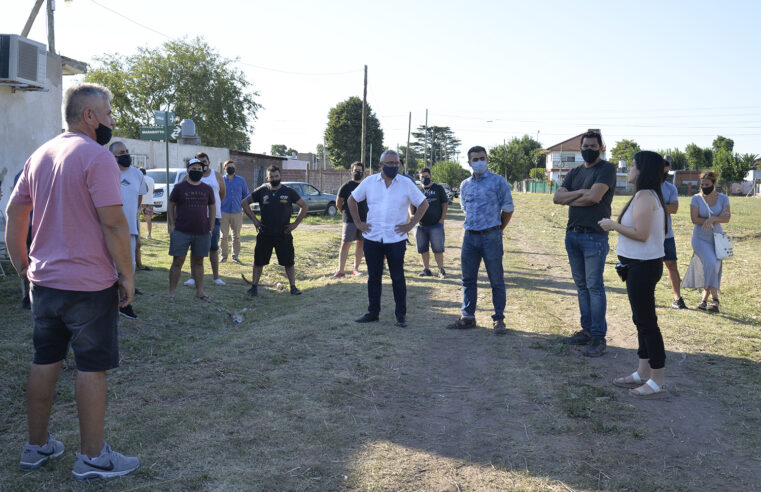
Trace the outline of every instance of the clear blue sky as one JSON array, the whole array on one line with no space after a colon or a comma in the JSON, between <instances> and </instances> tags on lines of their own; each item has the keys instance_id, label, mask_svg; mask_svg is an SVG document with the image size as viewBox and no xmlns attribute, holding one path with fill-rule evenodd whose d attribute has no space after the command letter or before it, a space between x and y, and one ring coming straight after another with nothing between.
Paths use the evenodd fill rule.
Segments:
<instances>
[{"instance_id":1,"label":"clear blue sky","mask_svg":"<svg viewBox=\"0 0 761 492\"><path fill-rule=\"evenodd\" d=\"M473 145L491 146L527 133L547 147L591 127L601 128L610 149L621 138L631 138L647 149L680 148L691 142L707 147L718 133L735 140L735 151L761 154L761 43L757 23L761 16L761 2L658 1L618 2L508 1L397 1L375 2L337 1L174 1L58 0L56 15L56 42L59 53L87 62L104 53L133 54L138 46L157 46L168 38L201 35L224 56L244 62L238 65L261 94L259 101L263 106L252 137L252 152L269 152L271 144L284 144L302 151L312 151L321 142L329 109L344 98L362 95L363 64L369 67L368 100L380 120L389 148L406 142L408 112L412 112L413 127L423 123L426 107L431 125L450 126L462 141L463 151ZM15 0L5 7L0 23L0 33L19 33L34 2ZM47 38L44 7L29 37L45 43Z\"/></svg>"}]
</instances>

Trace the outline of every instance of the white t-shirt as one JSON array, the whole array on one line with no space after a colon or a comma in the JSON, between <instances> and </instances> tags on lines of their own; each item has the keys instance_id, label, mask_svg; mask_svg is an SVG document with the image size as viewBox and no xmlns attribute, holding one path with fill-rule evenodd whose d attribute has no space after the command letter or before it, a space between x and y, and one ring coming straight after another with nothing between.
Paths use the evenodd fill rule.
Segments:
<instances>
[{"instance_id":1,"label":"white t-shirt","mask_svg":"<svg viewBox=\"0 0 761 492\"><path fill-rule=\"evenodd\" d=\"M215 210L215 218L220 219L222 218L219 181L217 181L216 172L214 169L211 169L211 173L207 176L202 178L201 181L206 184L213 188L214 195L216 212Z\"/></svg>"},{"instance_id":2,"label":"white t-shirt","mask_svg":"<svg viewBox=\"0 0 761 492\"><path fill-rule=\"evenodd\" d=\"M143 174L136 168L131 166L125 170L120 169L121 195L124 213L126 217L131 235L135 235L139 234L138 225L138 196L147 194L147 190Z\"/></svg>"},{"instance_id":3,"label":"white t-shirt","mask_svg":"<svg viewBox=\"0 0 761 492\"><path fill-rule=\"evenodd\" d=\"M154 205L153 196L154 192L155 182L153 178L147 175L144 175L144 180L146 184L147 192L143 197L142 204L145 205Z\"/></svg>"},{"instance_id":4,"label":"white t-shirt","mask_svg":"<svg viewBox=\"0 0 761 492\"><path fill-rule=\"evenodd\" d=\"M409 235L396 233L395 226L408 223L408 214L409 204L418 207L426 200L425 195L420 191L413 181L402 175L397 174L388 188L380 172L363 180L357 188L351 194L358 203L367 199L368 212L366 221L371 227L370 231L362 234L364 238L373 241L388 243L393 243L406 240Z\"/></svg>"}]
</instances>

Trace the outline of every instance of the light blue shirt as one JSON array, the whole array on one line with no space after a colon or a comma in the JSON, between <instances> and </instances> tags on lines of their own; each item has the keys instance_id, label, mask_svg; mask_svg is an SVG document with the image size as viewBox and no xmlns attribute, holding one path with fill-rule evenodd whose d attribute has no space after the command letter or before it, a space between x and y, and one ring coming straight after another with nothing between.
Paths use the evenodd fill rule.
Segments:
<instances>
[{"instance_id":1,"label":"light blue shirt","mask_svg":"<svg viewBox=\"0 0 761 492\"><path fill-rule=\"evenodd\" d=\"M231 182L229 178L229 175L225 176L226 194L225 198L221 204L221 211L225 213L240 213L242 209L240 202L250 194L245 179L235 174Z\"/></svg>"},{"instance_id":2,"label":"light blue shirt","mask_svg":"<svg viewBox=\"0 0 761 492\"><path fill-rule=\"evenodd\" d=\"M511 191L511 187L504 178L487 170L483 175L478 177L472 176L464 180L460 186L460 194L461 206L465 213L465 219L464 226L466 230L479 231L501 225L501 212L509 213L515 211Z\"/></svg>"},{"instance_id":3,"label":"light blue shirt","mask_svg":"<svg viewBox=\"0 0 761 492\"><path fill-rule=\"evenodd\" d=\"M670 202L678 201L678 192L677 187L668 181L664 181L662 185L662 193L664 202L667 206ZM674 232L672 227L671 214L667 214L668 219L667 226L668 224L667 232L665 238L674 238Z\"/></svg>"}]
</instances>

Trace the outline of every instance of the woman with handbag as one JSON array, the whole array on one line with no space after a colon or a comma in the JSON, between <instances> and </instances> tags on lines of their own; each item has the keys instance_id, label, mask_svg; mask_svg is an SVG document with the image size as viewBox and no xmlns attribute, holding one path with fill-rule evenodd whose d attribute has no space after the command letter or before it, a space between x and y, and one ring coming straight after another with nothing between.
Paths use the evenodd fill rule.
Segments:
<instances>
[{"instance_id":1,"label":"woman with handbag","mask_svg":"<svg viewBox=\"0 0 761 492\"><path fill-rule=\"evenodd\" d=\"M691 219L694 225L692 240L692 245L694 252L700 259L703 269L704 289L702 299L697 308L711 312L719 312L719 307L718 291L720 286L722 271L722 261L717 257L714 238L714 234L722 234L721 223L728 223L731 217L729 199L727 195L717 192L715 188L717 173L713 171L706 171L700 175L701 191L692 197L690 209L691 213ZM708 305L709 293L712 299Z\"/></svg>"},{"instance_id":2,"label":"woman with handbag","mask_svg":"<svg viewBox=\"0 0 761 492\"><path fill-rule=\"evenodd\" d=\"M639 398L658 398L667 396L665 385L665 351L663 339L657 321L655 306L655 288L663 273L664 241L667 229L667 216L661 190L664 162L660 154L648 151L641 151L636 153L629 171L629 182L635 185L636 192L624 208L617 222L610 219L602 219L599 224L603 230L619 232L617 251L620 263L617 269L626 282L627 293L632 311L632 318L638 333L638 368L630 375L613 379L613 385L629 388L632 395Z\"/></svg>"}]
</instances>

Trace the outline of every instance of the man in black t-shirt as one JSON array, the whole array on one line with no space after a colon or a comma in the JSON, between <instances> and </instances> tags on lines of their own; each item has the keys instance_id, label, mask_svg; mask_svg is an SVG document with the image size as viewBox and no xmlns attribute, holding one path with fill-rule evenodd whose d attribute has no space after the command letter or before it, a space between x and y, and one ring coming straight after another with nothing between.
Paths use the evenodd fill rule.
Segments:
<instances>
[{"instance_id":1,"label":"man in black t-shirt","mask_svg":"<svg viewBox=\"0 0 761 492\"><path fill-rule=\"evenodd\" d=\"M333 279L337 279L345 277L344 268L352 242L356 242L353 275L361 275L359 268L363 255L363 239L362 232L356 228L348 208L347 201L351 194L359 185L364 175L364 165L360 162L353 162L350 168L352 175L352 180L343 184L339 190L336 205L342 212L342 242L339 254L339 267L337 272L329 278ZM363 199L358 205L360 217L363 222L366 221L367 211L367 202Z\"/></svg>"},{"instance_id":2,"label":"man in black t-shirt","mask_svg":"<svg viewBox=\"0 0 761 492\"><path fill-rule=\"evenodd\" d=\"M290 286L290 293L297 296L302 292L295 286L295 278L293 238L291 233L301 223L307 212L307 207L306 203L295 190L281 184L280 169L273 165L267 169L266 178L268 182L258 188L241 202L244 213L252 220L258 232L255 248L252 285L247 294L252 297L256 297L258 284L263 268L270 260L274 248L280 265L284 267ZM290 222L293 202L301 208L299 214L294 222ZM261 220L257 219L249 206L255 202L259 204Z\"/></svg>"},{"instance_id":3,"label":"man in black t-shirt","mask_svg":"<svg viewBox=\"0 0 761 492\"><path fill-rule=\"evenodd\" d=\"M432 182L430 168L424 168L419 171L419 176L429 207L420 221L416 231L416 238L417 250L421 257L424 268L419 276L433 276L429 264L430 259L429 246L433 251L438 268L438 278L446 278L446 273L443 267L443 254L445 246L445 238L444 225L448 208L448 198L446 192L442 186ZM416 208L411 205L410 212L414 215Z\"/></svg>"},{"instance_id":4,"label":"man in black t-shirt","mask_svg":"<svg viewBox=\"0 0 761 492\"><path fill-rule=\"evenodd\" d=\"M595 357L602 356L606 348L606 298L603 274L606 258L609 251L608 234L599 227L598 221L611 216L611 204L616 184L616 168L612 163L602 160L599 153L605 148L599 131L590 130L581 137L581 153L585 162L569 172L553 198L554 203L569 206L569 215L565 243L574 282L576 286L581 318L581 330L565 340L567 344L587 345L584 356Z\"/></svg>"}]
</instances>

